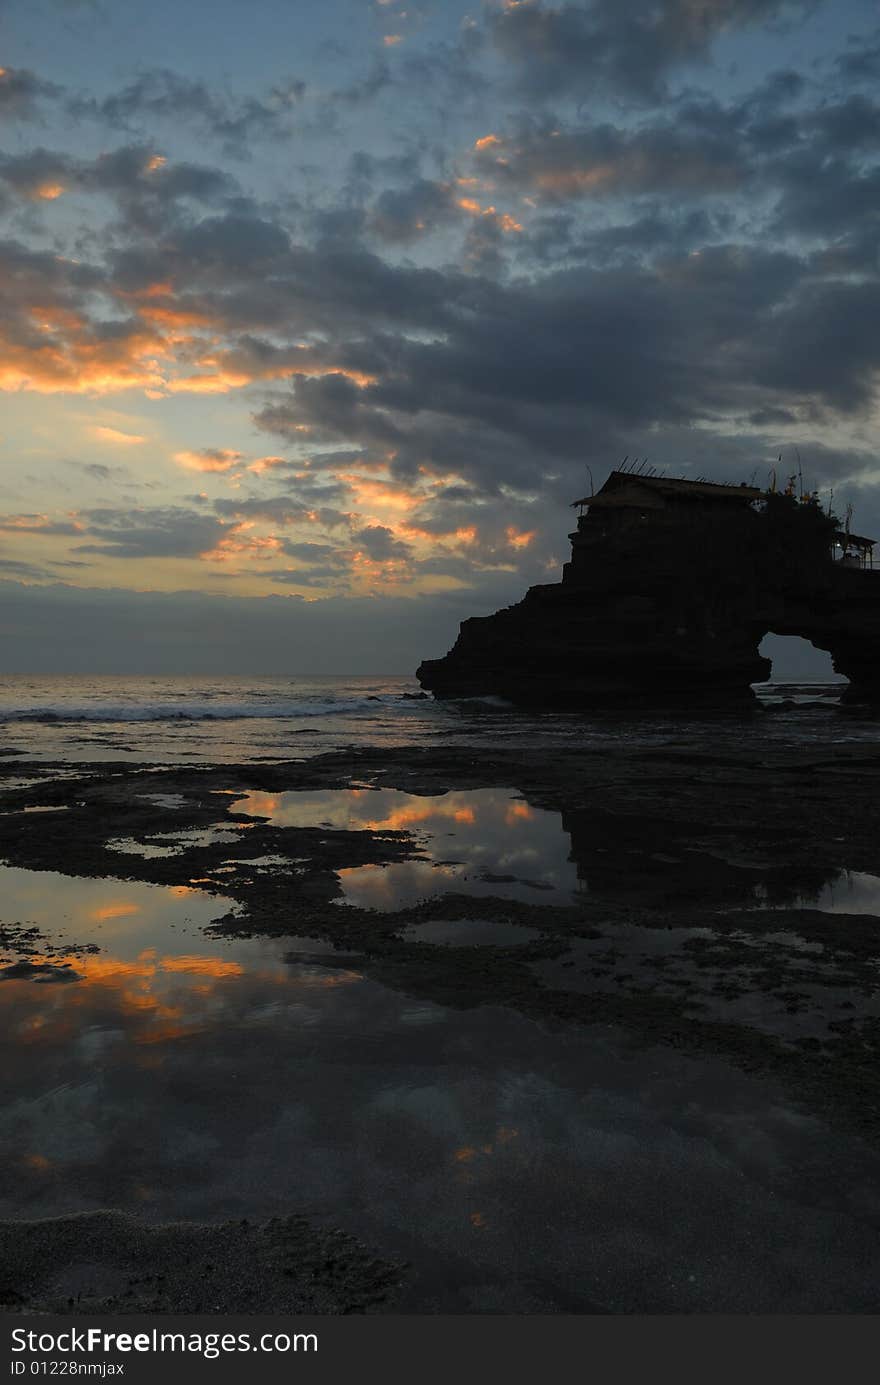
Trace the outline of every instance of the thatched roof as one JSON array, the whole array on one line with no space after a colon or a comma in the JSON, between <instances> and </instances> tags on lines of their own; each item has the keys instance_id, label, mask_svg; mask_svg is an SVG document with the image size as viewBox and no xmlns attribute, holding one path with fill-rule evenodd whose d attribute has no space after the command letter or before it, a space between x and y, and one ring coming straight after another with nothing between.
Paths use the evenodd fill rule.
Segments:
<instances>
[{"instance_id":1,"label":"thatched roof","mask_svg":"<svg viewBox=\"0 0 880 1385\"><path fill-rule=\"evenodd\" d=\"M613 471L597 494L571 502L573 507L599 504L604 507L616 507L626 503L623 499L614 497L614 492L623 486L634 487L666 497L702 499L748 503L764 496L763 490L744 484L732 485L682 478L672 478L660 476L647 476L629 472Z\"/></svg>"}]
</instances>

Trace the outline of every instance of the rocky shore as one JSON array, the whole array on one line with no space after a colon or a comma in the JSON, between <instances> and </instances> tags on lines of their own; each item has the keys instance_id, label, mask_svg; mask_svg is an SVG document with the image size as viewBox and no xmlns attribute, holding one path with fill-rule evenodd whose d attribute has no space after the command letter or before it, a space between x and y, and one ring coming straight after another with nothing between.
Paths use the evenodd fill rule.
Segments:
<instances>
[{"instance_id":1,"label":"rocky shore","mask_svg":"<svg viewBox=\"0 0 880 1385\"><path fill-rule=\"evenodd\" d=\"M601 1032L609 1024L630 1034L632 1042L713 1058L774 1083L793 1106L862 1146L880 1144L880 1093L876 1078L880 1030L880 918L871 912L829 912L823 898L850 874L877 879L880 914L880 852L877 830L880 748L856 743L809 747L753 745L716 752L670 738L663 746L519 750L478 757L472 748L347 750L305 761L182 768L116 764L78 767L0 759L0 859L14 868L200 889L236 904L209 929L218 937L311 937L321 967L351 969L399 993L458 1010L498 1005L546 1026ZM581 886L566 904L494 894L487 875L480 896L457 888L385 913L341 903L340 871L424 859L417 830L277 825L266 815L229 808L242 793L343 790L355 785L368 795L379 787L427 797L497 787L515 791L529 807L559 813ZM369 1275L350 1243L310 1245L308 1263L318 1256L339 1293L290 1288L277 1229L258 1233L268 1248L258 1293L280 1311L293 1302L331 1313L393 1306L398 1281L381 1245ZM70 1275L70 1222L6 1223L0 1237L0 1280L8 1307L56 1306ZM87 942L39 939L18 920L2 918L2 985L47 985L46 965L74 973ZM503 924L525 940L478 947L425 942L412 931L449 918ZM116 1275L110 1288L87 1298L87 1307L183 1309L191 1299ZM207 1264L216 1258L212 1241L240 1233L216 1228L145 1232L152 1276L175 1236L194 1237ZM135 1263L119 1246L134 1233L115 1216L90 1225L116 1267ZM186 841L219 821L252 824L233 841ZM122 838L149 847L172 846L168 855L124 854L109 844ZM224 1289L221 1303L247 1309ZM32 1273L37 1252L46 1274Z\"/></svg>"}]
</instances>

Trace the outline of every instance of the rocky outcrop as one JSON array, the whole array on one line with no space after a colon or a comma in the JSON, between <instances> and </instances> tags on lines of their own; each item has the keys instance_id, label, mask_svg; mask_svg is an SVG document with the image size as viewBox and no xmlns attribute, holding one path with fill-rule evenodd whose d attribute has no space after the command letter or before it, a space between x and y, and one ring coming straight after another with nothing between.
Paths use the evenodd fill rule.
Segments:
<instances>
[{"instance_id":1,"label":"rocky outcrop","mask_svg":"<svg viewBox=\"0 0 880 1385\"><path fill-rule=\"evenodd\" d=\"M574 708L667 705L729 706L754 700L750 684L768 678L771 663L757 652L766 632L800 636L832 654L835 669L851 681L848 697L880 701L880 573L833 561L830 543L835 525L815 506L774 494L756 505L729 506L729 513L691 513L609 528L589 516L581 520L562 583L532 587L520 602L491 616L464 621L455 645L444 658L424 661L417 672L420 683L440 698L497 695L521 705Z\"/></svg>"}]
</instances>

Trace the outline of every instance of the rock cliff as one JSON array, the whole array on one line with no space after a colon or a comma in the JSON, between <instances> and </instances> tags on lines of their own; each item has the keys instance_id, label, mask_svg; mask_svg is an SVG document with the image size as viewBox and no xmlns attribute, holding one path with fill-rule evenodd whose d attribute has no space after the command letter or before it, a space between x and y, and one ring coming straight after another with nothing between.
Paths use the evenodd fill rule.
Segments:
<instances>
[{"instance_id":1,"label":"rock cliff","mask_svg":"<svg viewBox=\"0 0 880 1385\"><path fill-rule=\"evenodd\" d=\"M465 620L455 645L444 658L423 661L417 672L420 683L439 698L496 695L521 705L574 708L667 705L729 706L754 700L750 684L768 678L771 664L757 652L766 632L800 636L832 654L835 669L850 680L847 697L880 701L880 573L854 564L838 522L824 514L816 502L744 490L742 499L729 488L706 487L706 491L726 489L738 504L680 503L678 495L656 512L611 495L581 518L561 583L532 587L521 601L488 617ZM651 492L647 482L641 486L642 498Z\"/></svg>"}]
</instances>

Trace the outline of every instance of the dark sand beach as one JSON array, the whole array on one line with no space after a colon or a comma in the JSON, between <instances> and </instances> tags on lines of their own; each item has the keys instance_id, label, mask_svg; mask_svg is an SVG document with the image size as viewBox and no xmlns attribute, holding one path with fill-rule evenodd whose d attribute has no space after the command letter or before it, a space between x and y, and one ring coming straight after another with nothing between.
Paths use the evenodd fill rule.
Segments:
<instances>
[{"instance_id":1,"label":"dark sand beach","mask_svg":"<svg viewBox=\"0 0 880 1385\"><path fill-rule=\"evenodd\" d=\"M347 747L305 757L187 765L121 758L73 762L17 753L0 756L0 855L4 884L0 989L13 1046L0 1133L9 1174L1 1211L0 1288L7 1307L69 1311L566 1312L875 1312L880 1258L880 1091L877 1086L880 877L877 824L880 753L867 722L786 706L645 738L539 738Z\"/></svg>"}]
</instances>

